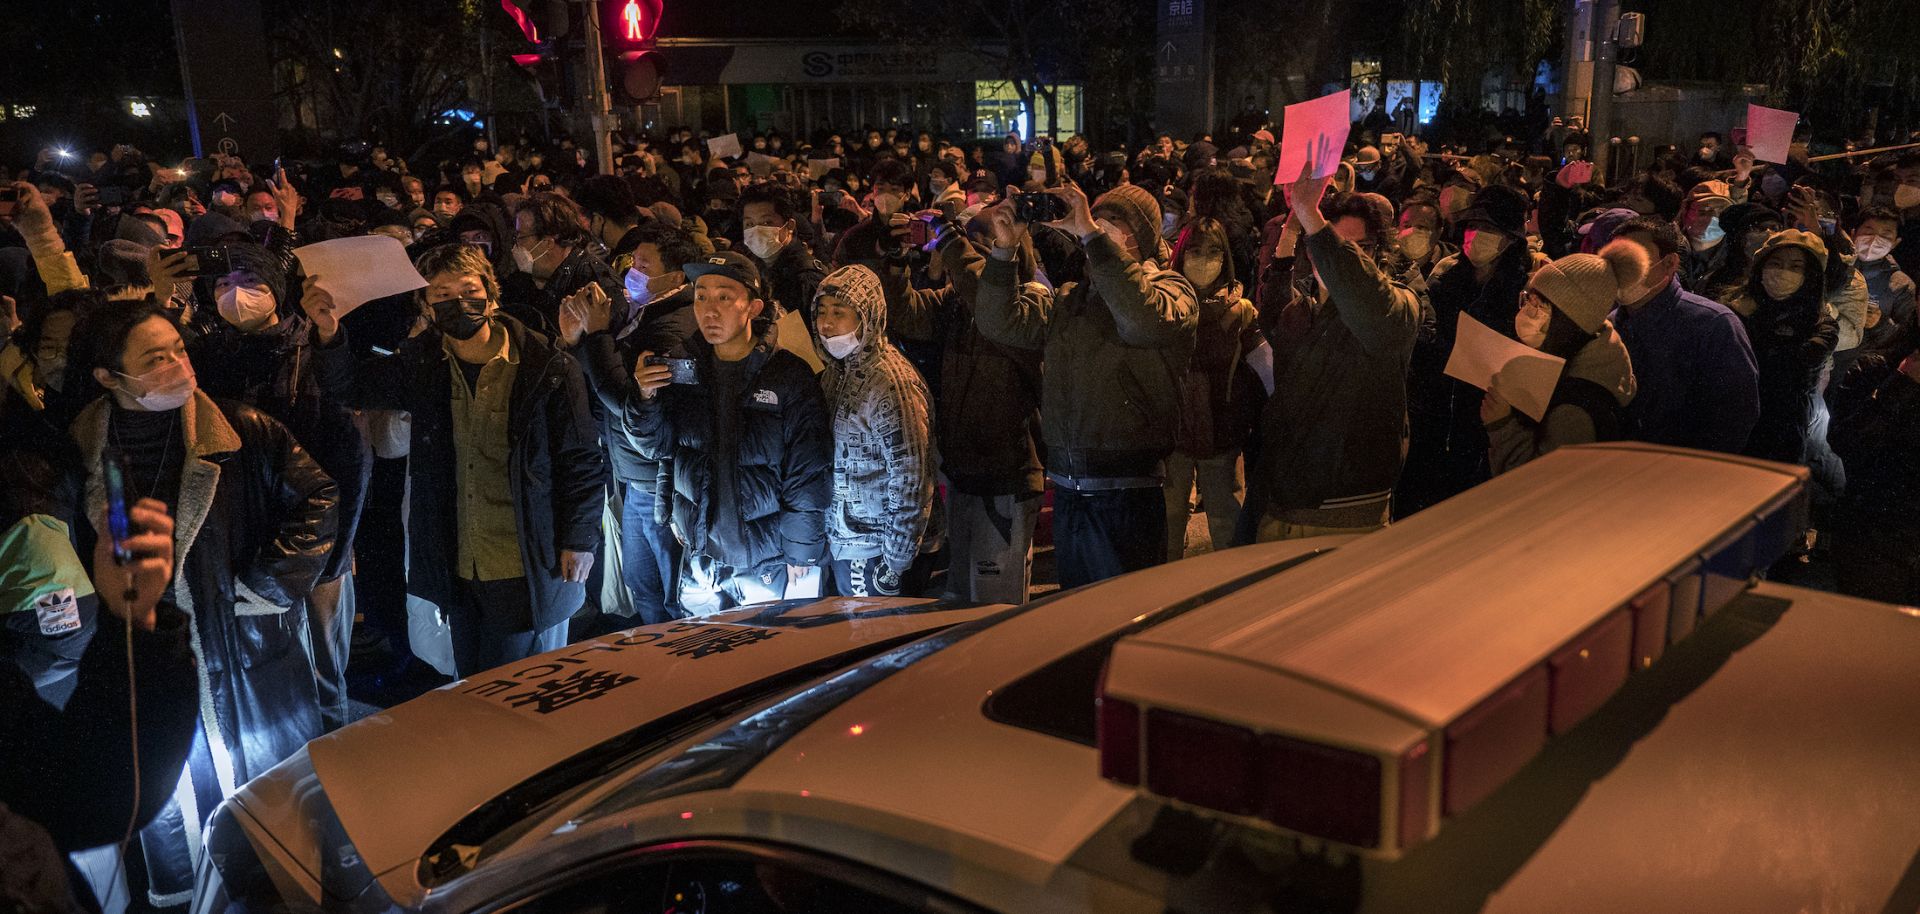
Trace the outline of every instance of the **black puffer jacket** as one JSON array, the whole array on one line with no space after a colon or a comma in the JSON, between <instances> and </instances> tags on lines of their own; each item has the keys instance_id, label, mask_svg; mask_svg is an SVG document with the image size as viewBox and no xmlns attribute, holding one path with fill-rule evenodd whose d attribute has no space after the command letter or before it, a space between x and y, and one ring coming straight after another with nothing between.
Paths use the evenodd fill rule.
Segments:
<instances>
[{"instance_id":1,"label":"black puffer jacket","mask_svg":"<svg viewBox=\"0 0 1920 914\"><path fill-rule=\"evenodd\" d=\"M583 584L564 582L559 573L559 551L598 551L607 467L588 409L586 383L576 363L542 336L505 314L495 314L520 354L508 412L509 474L523 564L531 594L535 630L555 625L578 610L586 597ZM361 408L404 410L412 414L408 591L442 607L451 602L459 552L451 372L440 331L429 329L405 341L395 353L356 364L344 333L330 346L315 348L317 376L329 394Z\"/></svg>"},{"instance_id":2,"label":"black puffer jacket","mask_svg":"<svg viewBox=\"0 0 1920 914\"><path fill-rule=\"evenodd\" d=\"M831 497L832 440L821 388L808 365L792 353L776 348L772 326L763 324L743 366L736 454L714 454L713 349L700 334L692 334L669 356L695 360L699 384L668 386L651 400L635 397L625 414L644 455L661 462L659 493L672 492L670 519L674 530L691 552L704 554L733 569L759 571L783 564L813 565L825 554L824 514ZM731 461L743 554L719 556L709 549L715 518L715 463Z\"/></svg>"},{"instance_id":3,"label":"black puffer jacket","mask_svg":"<svg viewBox=\"0 0 1920 914\"><path fill-rule=\"evenodd\" d=\"M951 284L938 290L915 290L890 271L881 275L888 285L889 331L903 339L933 342L940 347L938 407L934 412L936 439L944 475L958 491L981 496L1039 493L1044 485L1040 448L1041 353L996 343L981 333L972 314L986 257L957 233L938 250ZM1024 283L1017 294L1038 300L1049 294L1042 286ZM1029 248L1021 253L1030 273L1034 257Z\"/></svg>"},{"instance_id":4,"label":"black puffer jacket","mask_svg":"<svg viewBox=\"0 0 1920 914\"><path fill-rule=\"evenodd\" d=\"M281 423L248 406L196 393L180 411L187 438L176 506L175 542L186 551L170 592L173 602L194 621L203 721L231 760L234 784L244 783L281 761L322 732L319 699L312 670L305 600L336 544L336 487ZM87 468L86 517L105 516L105 489L100 475L101 447L107 439L110 405L105 396L78 416L72 429Z\"/></svg>"},{"instance_id":5,"label":"black puffer jacket","mask_svg":"<svg viewBox=\"0 0 1920 914\"><path fill-rule=\"evenodd\" d=\"M690 282L666 297L646 305L630 327L618 327L585 336L573 353L582 363L598 403L602 437L608 449L614 478L652 493L657 490L659 465L641 453L637 444L626 431L623 410L640 395L632 376L640 352L664 354L674 350L688 337L699 333L692 309L694 290Z\"/></svg>"},{"instance_id":6,"label":"black puffer jacket","mask_svg":"<svg viewBox=\"0 0 1920 914\"><path fill-rule=\"evenodd\" d=\"M1838 324L1817 299L1803 296L1795 303L1762 302L1744 320L1759 369L1760 414L1744 450L1745 455L1789 463L1805 463L1812 412L1821 374L1831 357L1838 339Z\"/></svg>"}]
</instances>

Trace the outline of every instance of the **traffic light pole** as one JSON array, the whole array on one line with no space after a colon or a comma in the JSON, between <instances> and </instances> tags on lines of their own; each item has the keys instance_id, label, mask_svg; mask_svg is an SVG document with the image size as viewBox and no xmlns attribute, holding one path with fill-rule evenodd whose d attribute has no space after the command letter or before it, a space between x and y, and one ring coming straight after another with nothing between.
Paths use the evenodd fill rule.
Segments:
<instances>
[{"instance_id":1,"label":"traffic light pole","mask_svg":"<svg viewBox=\"0 0 1920 914\"><path fill-rule=\"evenodd\" d=\"M581 0L585 8L587 64L589 75L589 112L594 138L594 153L600 174L612 174L612 147L610 133L610 109L600 25L600 0Z\"/></svg>"},{"instance_id":2,"label":"traffic light pole","mask_svg":"<svg viewBox=\"0 0 1920 914\"><path fill-rule=\"evenodd\" d=\"M1618 52L1617 37L1621 15L1620 0L1598 0L1592 27L1596 50L1593 70L1588 128L1590 139L1589 148L1596 176L1609 174L1609 157L1613 151L1611 147L1616 68Z\"/></svg>"}]
</instances>

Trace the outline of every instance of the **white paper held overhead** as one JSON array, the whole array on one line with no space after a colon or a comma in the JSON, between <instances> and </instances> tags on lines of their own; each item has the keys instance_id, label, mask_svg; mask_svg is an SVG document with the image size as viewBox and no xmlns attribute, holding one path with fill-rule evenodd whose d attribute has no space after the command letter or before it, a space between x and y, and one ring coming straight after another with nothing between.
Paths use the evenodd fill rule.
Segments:
<instances>
[{"instance_id":1,"label":"white paper held overhead","mask_svg":"<svg viewBox=\"0 0 1920 914\"><path fill-rule=\"evenodd\" d=\"M1304 167L1311 160L1315 166L1312 177L1323 178L1332 175L1338 168L1351 128L1349 118L1350 90L1343 91L1285 107L1283 115L1280 157L1274 181L1279 184L1290 184L1298 180Z\"/></svg>"},{"instance_id":2,"label":"white paper held overhead","mask_svg":"<svg viewBox=\"0 0 1920 914\"><path fill-rule=\"evenodd\" d=\"M314 277L317 286L331 295L338 315L343 316L369 301L422 288L428 284L407 258L405 247L395 238L383 234L339 238L303 246L292 250L307 276Z\"/></svg>"}]
</instances>

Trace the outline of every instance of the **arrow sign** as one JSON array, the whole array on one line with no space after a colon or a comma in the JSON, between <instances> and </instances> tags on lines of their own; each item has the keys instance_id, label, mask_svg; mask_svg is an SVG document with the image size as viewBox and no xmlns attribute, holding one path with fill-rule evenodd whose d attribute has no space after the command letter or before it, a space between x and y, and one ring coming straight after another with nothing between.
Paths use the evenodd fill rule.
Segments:
<instances>
[{"instance_id":1,"label":"arrow sign","mask_svg":"<svg viewBox=\"0 0 1920 914\"><path fill-rule=\"evenodd\" d=\"M1176 49L1175 43L1170 40L1164 43L1159 52L1163 62L1170 61L1172 56Z\"/></svg>"},{"instance_id":2,"label":"arrow sign","mask_svg":"<svg viewBox=\"0 0 1920 914\"><path fill-rule=\"evenodd\" d=\"M223 132L230 132L234 123L234 119L225 112L221 112L213 118L213 123Z\"/></svg>"}]
</instances>

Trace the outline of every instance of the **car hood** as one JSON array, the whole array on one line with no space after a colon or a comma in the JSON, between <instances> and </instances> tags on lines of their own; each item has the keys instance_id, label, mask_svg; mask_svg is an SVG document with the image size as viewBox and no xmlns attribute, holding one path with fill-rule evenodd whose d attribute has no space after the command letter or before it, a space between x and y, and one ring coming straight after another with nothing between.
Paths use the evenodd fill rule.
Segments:
<instances>
[{"instance_id":1,"label":"car hood","mask_svg":"<svg viewBox=\"0 0 1920 914\"><path fill-rule=\"evenodd\" d=\"M286 762L313 773L334 815L334 827L318 828L313 816L276 785L278 768L243 788L233 797L257 829L321 885L338 883L328 872L344 860L375 878L402 905L421 892L412 870L425 852L476 809L556 765L653 721L789 678L793 670L830 669L838 658L864 657L875 649L1007 608L898 598L838 598L777 603L603 636L461 680L310 742L303 756Z\"/></svg>"}]
</instances>

